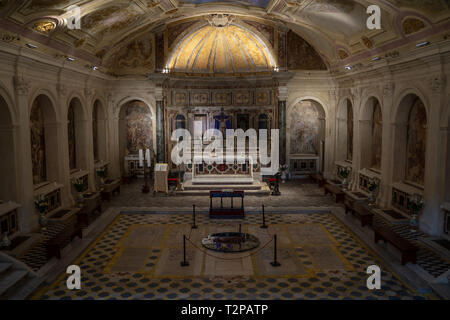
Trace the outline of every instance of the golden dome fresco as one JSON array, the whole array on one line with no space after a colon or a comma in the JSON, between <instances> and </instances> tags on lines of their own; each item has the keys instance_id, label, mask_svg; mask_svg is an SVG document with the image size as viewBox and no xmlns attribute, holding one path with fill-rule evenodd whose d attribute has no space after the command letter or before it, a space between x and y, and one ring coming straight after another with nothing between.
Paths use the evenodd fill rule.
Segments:
<instances>
[{"instance_id":1,"label":"golden dome fresco","mask_svg":"<svg viewBox=\"0 0 450 320\"><path fill-rule=\"evenodd\" d=\"M230 75L234 74L268 72L272 70L276 65L272 55L262 40L252 32L239 26L231 24L223 27L211 25L206 25L198 29L193 31L184 37L174 49L167 65L171 72L193 74L209 74Z\"/></svg>"}]
</instances>

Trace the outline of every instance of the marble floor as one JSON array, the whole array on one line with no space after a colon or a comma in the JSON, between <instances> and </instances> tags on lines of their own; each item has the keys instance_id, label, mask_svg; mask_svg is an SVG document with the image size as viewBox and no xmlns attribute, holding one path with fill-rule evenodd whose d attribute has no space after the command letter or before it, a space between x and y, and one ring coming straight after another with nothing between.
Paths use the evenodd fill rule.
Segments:
<instances>
[{"instance_id":1,"label":"marble floor","mask_svg":"<svg viewBox=\"0 0 450 320\"><path fill-rule=\"evenodd\" d=\"M373 252L360 241L357 236L336 218L332 213L267 214L268 229L260 229L260 215L248 214L245 219L239 222L210 220L207 215L198 215L198 229L190 229L191 216L187 214L139 214L131 212L121 212L114 221L73 263L80 266L82 273L82 290L68 290L66 286L66 274L62 274L52 283L35 294L33 299L237 299L433 299L432 295L420 294L406 284ZM213 232L238 230L240 223L242 230L258 237L261 243L259 248L238 254L209 251L202 247L201 239ZM382 271L381 290L369 290L366 285L367 274L366 270L369 265L379 265ZM272 267L270 263L273 259L273 234L278 238L278 259L281 267ZM187 253L188 267L181 267L183 234L187 236Z\"/></svg>"}]
</instances>

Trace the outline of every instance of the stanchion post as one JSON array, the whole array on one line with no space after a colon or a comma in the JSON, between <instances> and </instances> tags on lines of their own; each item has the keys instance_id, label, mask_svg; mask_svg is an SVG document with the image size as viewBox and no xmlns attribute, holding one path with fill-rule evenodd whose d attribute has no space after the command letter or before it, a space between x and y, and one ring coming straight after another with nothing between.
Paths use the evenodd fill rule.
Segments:
<instances>
[{"instance_id":1,"label":"stanchion post","mask_svg":"<svg viewBox=\"0 0 450 320\"><path fill-rule=\"evenodd\" d=\"M187 236L183 235L183 260L180 264L182 268L183 267L189 266L189 262L186 259L186 237Z\"/></svg>"},{"instance_id":2,"label":"stanchion post","mask_svg":"<svg viewBox=\"0 0 450 320\"><path fill-rule=\"evenodd\" d=\"M196 224L196 214L195 203L193 206L193 224L191 228L192 229L196 229L199 227Z\"/></svg>"},{"instance_id":3,"label":"stanchion post","mask_svg":"<svg viewBox=\"0 0 450 320\"><path fill-rule=\"evenodd\" d=\"M275 233L274 238L274 261L270 263L273 267L278 267L282 265L277 261L277 236Z\"/></svg>"},{"instance_id":4,"label":"stanchion post","mask_svg":"<svg viewBox=\"0 0 450 320\"><path fill-rule=\"evenodd\" d=\"M265 207L263 203L262 208L262 215L263 223L261 227L259 228L266 229L269 227L265 224Z\"/></svg>"}]
</instances>

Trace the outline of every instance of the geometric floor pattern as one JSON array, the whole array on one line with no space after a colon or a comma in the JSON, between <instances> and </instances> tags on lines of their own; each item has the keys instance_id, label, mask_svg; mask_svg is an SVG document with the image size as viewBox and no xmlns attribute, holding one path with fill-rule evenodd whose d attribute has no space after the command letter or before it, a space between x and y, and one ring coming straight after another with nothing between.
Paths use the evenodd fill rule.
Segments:
<instances>
[{"instance_id":1,"label":"geometric floor pattern","mask_svg":"<svg viewBox=\"0 0 450 320\"><path fill-rule=\"evenodd\" d=\"M199 215L197 219L198 229L190 230L191 216L176 214L131 214L120 215L74 263L80 266L82 273L82 290L68 290L66 286L66 274L62 274L53 284L40 290L33 298L46 300L93 299L212 299L220 300L239 299L350 299L416 300L433 299L432 295L417 294L384 265L382 261L363 244L342 224L331 213L295 214L270 214L266 218L269 229L260 229L260 215L248 215L240 222L242 230L258 237L262 243L259 248L236 255L207 251L200 244L201 239L211 232L224 231L237 231L240 223L210 220L207 215ZM381 270L381 290L369 290L366 285L366 268L371 265L379 265ZM269 264L273 259L273 234L277 234L280 267L274 268ZM182 268L180 264L182 257L182 234L188 236L187 256L190 266Z\"/></svg>"}]
</instances>

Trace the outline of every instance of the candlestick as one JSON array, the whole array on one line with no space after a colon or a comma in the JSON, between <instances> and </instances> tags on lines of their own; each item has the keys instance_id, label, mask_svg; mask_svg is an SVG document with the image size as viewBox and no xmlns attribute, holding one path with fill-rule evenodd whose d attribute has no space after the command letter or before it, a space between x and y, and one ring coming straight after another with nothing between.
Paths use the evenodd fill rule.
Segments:
<instances>
[{"instance_id":1,"label":"candlestick","mask_svg":"<svg viewBox=\"0 0 450 320\"><path fill-rule=\"evenodd\" d=\"M143 151L141 148L139 151L139 166L142 167L143 167L143 159L144 161L143 156Z\"/></svg>"}]
</instances>

